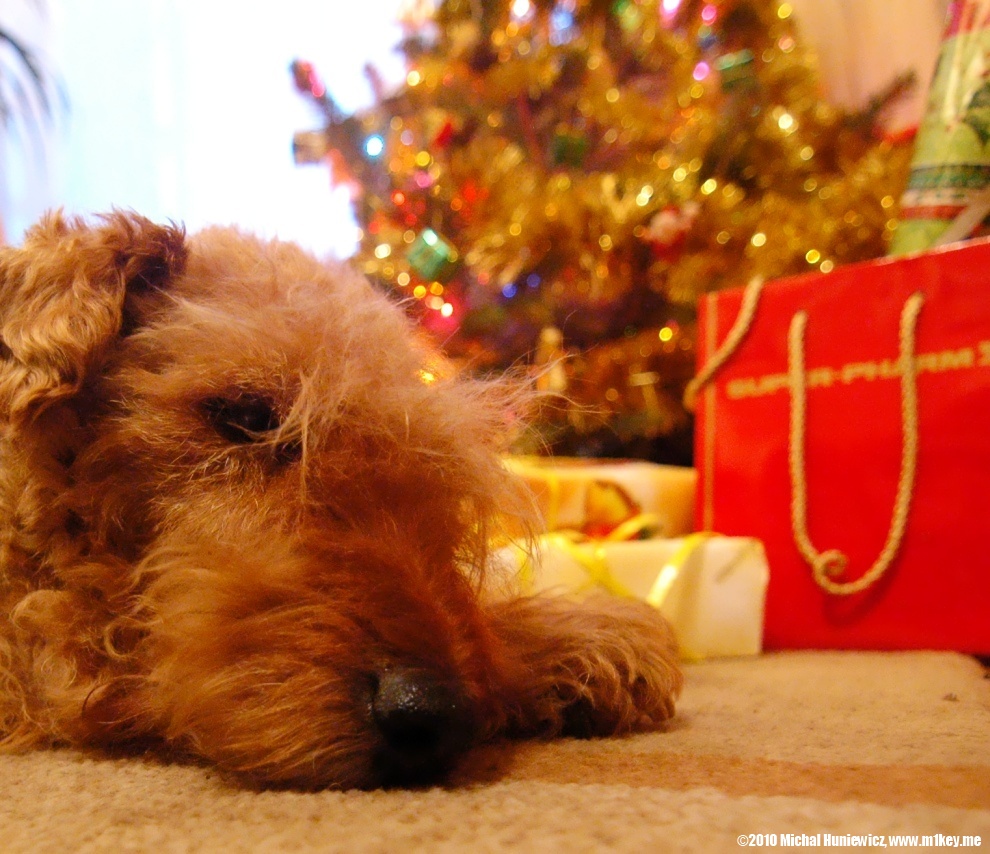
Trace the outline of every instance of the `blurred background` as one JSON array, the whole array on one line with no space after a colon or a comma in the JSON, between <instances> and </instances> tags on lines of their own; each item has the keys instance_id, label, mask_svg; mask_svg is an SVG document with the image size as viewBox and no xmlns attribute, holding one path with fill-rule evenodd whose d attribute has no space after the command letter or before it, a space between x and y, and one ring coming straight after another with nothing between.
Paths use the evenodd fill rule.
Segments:
<instances>
[{"instance_id":1,"label":"blurred background","mask_svg":"<svg viewBox=\"0 0 990 854\"><path fill-rule=\"evenodd\" d=\"M745 284L751 278L821 272L886 253L895 233L913 145L943 36L948 0L373 0L356 4L323 0L0 0L0 237L14 244L47 208L85 214L118 206L197 229L218 222L298 242L320 256L350 257L379 286L394 293L445 351L453 366L485 373L528 365L546 389L570 401L541 414L530 450L585 456L629 456L690 464L692 423L680 396L695 367L696 307L704 293ZM983 144L989 98L976 68L976 87L952 123ZM987 0L957 0L955 8L982 14Z\"/></svg>"},{"instance_id":2,"label":"blurred background","mask_svg":"<svg viewBox=\"0 0 990 854\"><path fill-rule=\"evenodd\" d=\"M293 58L304 56L318 66L342 109L353 111L372 103L372 92L362 68L370 61L388 81L399 81L406 75L398 17L409 0L364 0L359 4L313 0L142 0L0 0L0 28L31 49L60 89L51 119L40 120L37 103L28 109L34 116L9 117L0 144L0 216L11 242L45 209L58 204L75 211L103 210L112 205L133 207L152 217L182 219L192 228L206 223L232 221L297 240L318 251L348 254L356 244L347 192L328 190L325 174L294 168L291 152L291 134L312 121L312 110L293 93L286 70ZM946 0L900 0L895 4L865 0L806 0L797 4L806 30L821 47L824 76L836 101L849 105L861 104L896 70L915 66L927 78L935 59ZM0 57L8 78L15 74L10 48L0 43ZM908 122L917 111L923 90L902 108Z\"/></svg>"},{"instance_id":3,"label":"blurred background","mask_svg":"<svg viewBox=\"0 0 990 854\"><path fill-rule=\"evenodd\" d=\"M364 0L358 5L312 0L284 0L278 3L225 0L0 0L0 28L29 47L50 79L50 116L32 95L26 111L14 97L0 148L0 217L11 242L47 208L60 205L73 212L102 211L112 206L131 207L154 219L176 219L192 230L206 224L235 222L255 231L299 241L320 254L348 255L356 244L354 220L346 192L331 188L325 171L297 169L292 158L292 132L313 122L313 110L294 93L288 68L293 57L306 54L321 65L342 107L352 111L370 103L373 95L361 68L370 61L392 80L404 75L396 16L399 0ZM0 75L15 75L15 56L2 44Z\"/></svg>"}]
</instances>

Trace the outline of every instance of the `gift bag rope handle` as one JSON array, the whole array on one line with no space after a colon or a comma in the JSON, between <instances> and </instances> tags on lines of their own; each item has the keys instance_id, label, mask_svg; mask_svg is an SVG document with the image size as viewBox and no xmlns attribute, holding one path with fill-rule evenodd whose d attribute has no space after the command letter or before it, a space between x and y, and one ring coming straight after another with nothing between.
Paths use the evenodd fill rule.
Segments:
<instances>
[{"instance_id":1,"label":"gift bag rope handle","mask_svg":"<svg viewBox=\"0 0 990 854\"><path fill-rule=\"evenodd\" d=\"M739 313L725 340L699 372L686 386L683 395L683 404L688 411L694 411L697 395L714 377L739 347L751 328L762 291L764 279L758 276L751 279L744 292Z\"/></svg>"},{"instance_id":2,"label":"gift bag rope handle","mask_svg":"<svg viewBox=\"0 0 990 854\"><path fill-rule=\"evenodd\" d=\"M874 565L856 581L838 582L831 577L843 572L848 562L847 556L835 548L820 554L811 542L807 527L807 485L805 461L806 412L806 382L804 352L807 312L798 312L792 319L788 337L788 374L791 402L789 441L789 469L792 489L791 512L793 537L801 555L812 568L816 583L830 594L850 595L863 591L878 580L888 569L899 550L906 528L916 471L918 447L918 411L915 355L917 320L925 298L919 291L910 296L902 309L899 332L899 367L901 378L902 460L894 508L886 541ZM693 411L698 392L709 383L738 348L752 327L764 283L762 278L756 276L746 287L739 313L724 342L685 389L684 406Z\"/></svg>"},{"instance_id":3,"label":"gift bag rope handle","mask_svg":"<svg viewBox=\"0 0 990 854\"><path fill-rule=\"evenodd\" d=\"M798 312L792 319L788 339L789 384L791 397L789 460L792 488L791 513L795 542L804 559L811 565L815 580L822 589L834 595L851 595L862 591L878 581L891 565L901 545L906 528L915 479L919 439L918 426L917 377L915 358L917 320L924 300L923 293L915 293L906 300L901 313L899 332L899 367L901 381L902 459L895 501L887 537L879 556L871 567L855 581L837 582L832 577L843 572L848 562L846 555L835 549L819 553L811 542L807 527L807 487L805 461L806 412L806 381L804 351L807 312Z\"/></svg>"}]
</instances>

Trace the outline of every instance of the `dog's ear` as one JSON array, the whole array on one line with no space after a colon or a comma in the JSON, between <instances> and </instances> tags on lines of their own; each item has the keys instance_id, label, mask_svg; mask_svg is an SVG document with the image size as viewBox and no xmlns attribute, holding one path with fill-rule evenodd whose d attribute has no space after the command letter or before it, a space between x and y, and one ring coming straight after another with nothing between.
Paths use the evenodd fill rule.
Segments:
<instances>
[{"instance_id":1,"label":"dog's ear","mask_svg":"<svg viewBox=\"0 0 990 854\"><path fill-rule=\"evenodd\" d=\"M0 417L11 421L32 417L55 401L75 394L127 324L125 301L128 294L166 288L168 280L182 272L186 259L185 233L182 227L157 225L135 214L115 211L92 225L53 212L27 233L22 247L0 249Z\"/></svg>"}]
</instances>

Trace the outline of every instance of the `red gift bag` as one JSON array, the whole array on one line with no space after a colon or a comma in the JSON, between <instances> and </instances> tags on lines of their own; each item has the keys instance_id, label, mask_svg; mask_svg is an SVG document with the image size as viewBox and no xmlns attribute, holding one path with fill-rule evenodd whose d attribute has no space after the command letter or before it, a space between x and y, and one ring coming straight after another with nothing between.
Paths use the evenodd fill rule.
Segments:
<instances>
[{"instance_id":1,"label":"red gift bag","mask_svg":"<svg viewBox=\"0 0 990 854\"><path fill-rule=\"evenodd\" d=\"M706 296L699 312L699 376L693 389L696 407L696 464L699 470L697 527L726 535L759 537L765 544L770 570L765 616L765 648L949 649L990 654L990 241L980 241L913 256L847 266L825 276L816 273Z\"/></svg>"}]
</instances>

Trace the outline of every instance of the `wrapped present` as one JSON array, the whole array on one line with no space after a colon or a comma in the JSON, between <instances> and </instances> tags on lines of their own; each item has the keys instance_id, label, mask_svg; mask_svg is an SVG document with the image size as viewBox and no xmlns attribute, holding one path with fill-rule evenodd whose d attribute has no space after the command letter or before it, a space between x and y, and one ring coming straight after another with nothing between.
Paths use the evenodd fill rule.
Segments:
<instances>
[{"instance_id":1,"label":"wrapped present","mask_svg":"<svg viewBox=\"0 0 990 854\"><path fill-rule=\"evenodd\" d=\"M696 398L696 464L699 470L698 526L730 535L758 537L765 544L770 568L764 641L767 648L953 649L973 653L990 653L990 576L985 542L990 520L990 241L979 240L922 254L843 267L826 276L812 274L707 296L699 307L699 379L688 389Z\"/></svg>"},{"instance_id":2,"label":"wrapped present","mask_svg":"<svg viewBox=\"0 0 990 854\"><path fill-rule=\"evenodd\" d=\"M564 592L579 596L598 589L617 595L636 597L657 607L673 627L683 657L689 659L756 654L761 651L764 600L768 573L765 553L758 540L695 534L682 538L627 541L583 539L572 533L552 533L543 537L533 557L512 547L501 550L499 560L519 570L525 587L535 592Z\"/></svg>"},{"instance_id":3,"label":"wrapped present","mask_svg":"<svg viewBox=\"0 0 990 854\"><path fill-rule=\"evenodd\" d=\"M631 523L650 535L674 537L689 533L693 527L696 475L695 469L673 466L664 466L642 461L596 460L573 458L548 458L515 456L505 459L507 467L526 481L537 501L547 530L572 530L591 537L604 537L621 525Z\"/></svg>"},{"instance_id":4,"label":"wrapped present","mask_svg":"<svg viewBox=\"0 0 990 854\"><path fill-rule=\"evenodd\" d=\"M902 199L901 220L890 248L893 255L945 244L990 232L990 76L987 71L990 48L990 0L956 0L951 5L948 23L930 89L927 109L917 135L908 184Z\"/></svg>"}]
</instances>

